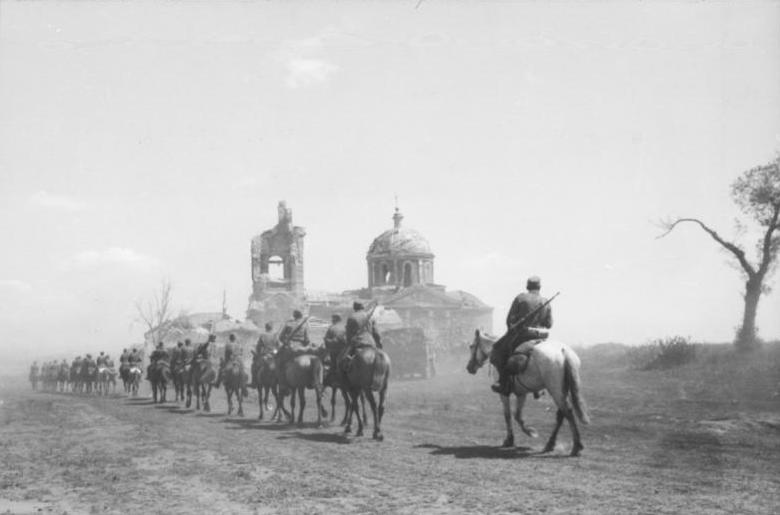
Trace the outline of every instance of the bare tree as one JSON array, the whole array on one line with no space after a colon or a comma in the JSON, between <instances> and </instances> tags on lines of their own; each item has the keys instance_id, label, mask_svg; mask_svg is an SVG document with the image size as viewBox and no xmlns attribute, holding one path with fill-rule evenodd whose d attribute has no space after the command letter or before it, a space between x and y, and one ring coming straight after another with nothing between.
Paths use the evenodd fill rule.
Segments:
<instances>
[{"instance_id":1,"label":"bare tree","mask_svg":"<svg viewBox=\"0 0 780 515\"><path fill-rule=\"evenodd\" d=\"M659 238L666 236L679 224L689 222L696 224L736 259L746 279L744 297L744 310L742 323L737 331L735 343L738 348L745 350L753 349L759 343L755 322L760 295L771 290L765 282L771 275L776 267L778 254L780 250L780 154L774 161L766 165L755 167L745 172L735 180L731 187L731 197L742 212L753 219L759 226L763 233L756 244L756 258L752 263L743 247L722 237L713 229L697 218L678 218L664 221L660 224L665 231Z\"/></svg>"},{"instance_id":2,"label":"bare tree","mask_svg":"<svg viewBox=\"0 0 780 515\"><path fill-rule=\"evenodd\" d=\"M159 292L154 293L152 297L144 301L136 301L136 308L139 321L145 325L148 334L151 334L153 339L160 341L164 339L167 333L171 328L171 322L173 318L172 297L172 285L169 279L163 279L160 284Z\"/></svg>"}]
</instances>

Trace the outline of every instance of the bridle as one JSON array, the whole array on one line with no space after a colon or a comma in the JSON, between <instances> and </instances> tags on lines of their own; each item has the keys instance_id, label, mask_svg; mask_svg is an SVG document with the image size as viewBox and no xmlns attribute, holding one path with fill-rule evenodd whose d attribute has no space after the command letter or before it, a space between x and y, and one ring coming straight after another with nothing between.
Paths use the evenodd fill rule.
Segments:
<instances>
[{"instance_id":1,"label":"bridle","mask_svg":"<svg viewBox=\"0 0 780 515\"><path fill-rule=\"evenodd\" d=\"M484 362L490 357L490 352L485 350L483 343L485 341L477 330L474 341L470 347L471 349L471 357L469 365L473 367L475 371L484 364Z\"/></svg>"}]
</instances>

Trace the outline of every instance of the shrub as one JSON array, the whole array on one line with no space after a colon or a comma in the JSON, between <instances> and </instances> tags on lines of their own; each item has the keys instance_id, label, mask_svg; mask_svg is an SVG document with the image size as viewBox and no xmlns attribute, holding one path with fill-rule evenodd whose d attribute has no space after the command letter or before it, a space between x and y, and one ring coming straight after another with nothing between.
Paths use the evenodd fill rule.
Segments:
<instances>
[{"instance_id":1,"label":"shrub","mask_svg":"<svg viewBox=\"0 0 780 515\"><path fill-rule=\"evenodd\" d=\"M680 366L695 360L696 354L696 344L691 343L689 338L678 336L664 338L655 340L649 344L634 348L629 354L629 358L633 368L644 370L665 369Z\"/></svg>"}]
</instances>

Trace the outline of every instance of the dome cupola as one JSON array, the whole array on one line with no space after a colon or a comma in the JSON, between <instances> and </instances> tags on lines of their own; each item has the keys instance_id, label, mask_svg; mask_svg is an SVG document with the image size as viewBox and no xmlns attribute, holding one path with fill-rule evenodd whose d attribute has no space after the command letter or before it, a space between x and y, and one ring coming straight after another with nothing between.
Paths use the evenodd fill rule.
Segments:
<instances>
[{"instance_id":1,"label":"dome cupola","mask_svg":"<svg viewBox=\"0 0 780 515\"><path fill-rule=\"evenodd\" d=\"M426 238L416 230L402 226L404 216L396 206L393 218L394 226L374 239L368 250L367 257L369 284L369 288L382 287L406 287L418 284L428 284L433 283L433 263L434 255Z\"/></svg>"}]
</instances>

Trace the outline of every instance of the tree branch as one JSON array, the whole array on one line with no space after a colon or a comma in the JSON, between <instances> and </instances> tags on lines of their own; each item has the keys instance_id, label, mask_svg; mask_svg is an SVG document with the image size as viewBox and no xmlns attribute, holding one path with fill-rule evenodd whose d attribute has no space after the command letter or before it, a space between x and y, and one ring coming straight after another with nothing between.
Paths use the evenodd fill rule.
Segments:
<instances>
[{"instance_id":1,"label":"tree branch","mask_svg":"<svg viewBox=\"0 0 780 515\"><path fill-rule=\"evenodd\" d=\"M773 261L776 257L776 246L774 245L773 234L776 229L780 228L780 223L777 222L780 218L780 203L773 204L773 214L764 236L762 248L761 262L758 272L763 277L769 269Z\"/></svg>"},{"instance_id":2,"label":"tree branch","mask_svg":"<svg viewBox=\"0 0 780 515\"><path fill-rule=\"evenodd\" d=\"M745 256L745 252L735 244L725 240L715 231L699 220L694 218L679 218L671 222L665 222L661 225L666 228L665 232L655 239L663 238L673 231L678 224L688 222L697 224L717 242L735 256L744 270L750 278L756 275L755 269L747 260Z\"/></svg>"}]
</instances>

